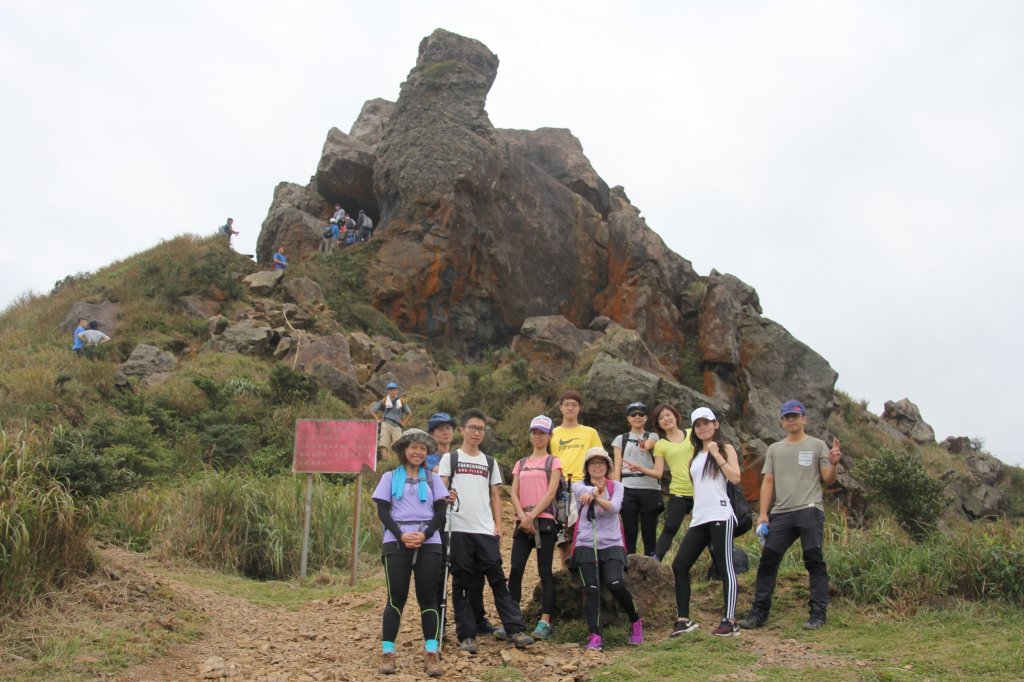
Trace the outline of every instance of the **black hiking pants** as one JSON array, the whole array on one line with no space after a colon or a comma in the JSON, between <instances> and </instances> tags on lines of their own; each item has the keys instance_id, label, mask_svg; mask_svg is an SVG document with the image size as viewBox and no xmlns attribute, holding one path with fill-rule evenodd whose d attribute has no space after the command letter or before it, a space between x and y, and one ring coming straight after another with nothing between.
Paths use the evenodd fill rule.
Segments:
<instances>
[{"instance_id":1,"label":"black hiking pants","mask_svg":"<svg viewBox=\"0 0 1024 682\"><path fill-rule=\"evenodd\" d=\"M525 630L518 604L513 600L506 584L502 563L499 537L476 533L452 532L450 548L452 567L453 591L452 595L457 636L460 641L477 636L477 625L483 617L483 603L482 596L484 580L490 585L498 614L506 633L510 636Z\"/></svg>"},{"instance_id":2,"label":"black hiking pants","mask_svg":"<svg viewBox=\"0 0 1024 682\"><path fill-rule=\"evenodd\" d=\"M822 550L824 523L824 512L814 507L771 515L769 516L769 535L764 546L757 574L754 602L751 609L767 616L770 612L779 565L786 551L799 538L801 542L804 563L809 575L809 613L825 617L828 603L829 581Z\"/></svg>"}]
</instances>

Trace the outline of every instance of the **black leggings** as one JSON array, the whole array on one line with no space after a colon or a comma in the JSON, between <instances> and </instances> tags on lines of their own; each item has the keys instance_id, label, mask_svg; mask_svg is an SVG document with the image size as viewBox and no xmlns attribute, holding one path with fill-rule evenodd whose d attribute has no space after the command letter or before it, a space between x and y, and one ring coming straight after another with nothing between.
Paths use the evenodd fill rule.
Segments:
<instances>
[{"instance_id":1,"label":"black leggings","mask_svg":"<svg viewBox=\"0 0 1024 682\"><path fill-rule=\"evenodd\" d=\"M537 550L537 565L542 589L541 614L551 614L554 606L554 590L552 564L557 532L554 522L545 518L535 520L535 528L539 529L541 543ZM535 536L524 533L517 527L513 535L510 569L508 580L508 589L515 602L521 604L522 579L529 556L535 547Z\"/></svg>"},{"instance_id":2,"label":"black leggings","mask_svg":"<svg viewBox=\"0 0 1024 682\"><path fill-rule=\"evenodd\" d=\"M395 551L383 555L382 558L388 595L388 600L383 611L382 641L394 642L400 629L401 617L408 595L411 575L415 577L415 590L418 603L420 607L422 628L425 640L435 640L439 638L439 616L436 601L436 590L441 572L441 555L436 549L438 545L424 547L418 552L415 567L412 563L414 551L401 546Z\"/></svg>"},{"instance_id":3,"label":"black leggings","mask_svg":"<svg viewBox=\"0 0 1024 682\"><path fill-rule=\"evenodd\" d=\"M639 618L632 596L625 584L623 577L623 567L619 561L601 561L600 566L600 583L598 581L598 564L590 562L577 562L578 570L582 581L584 594L584 608L586 619L590 633L601 634L600 621L600 584L607 587L620 606L627 614L631 623L636 622Z\"/></svg>"},{"instance_id":4,"label":"black leggings","mask_svg":"<svg viewBox=\"0 0 1024 682\"><path fill-rule=\"evenodd\" d=\"M706 547L710 546L719 573L722 577L724 606L723 617L730 620L735 618L737 583L732 557L734 521L731 517L726 521L712 521L695 526L691 525L687 531L672 564L677 606L677 618L688 618L691 592L690 570Z\"/></svg>"},{"instance_id":5,"label":"black leggings","mask_svg":"<svg viewBox=\"0 0 1024 682\"><path fill-rule=\"evenodd\" d=\"M670 495L663 530L657 541L655 554L661 561L666 556L679 529L686 515L692 511L694 502L692 496L686 496Z\"/></svg>"},{"instance_id":6,"label":"black leggings","mask_svg":"<svg viewBox=\"0 0 1024 682\"><path fill-rule=\"evenodd\" d=\"M664 508L661 491L652 489L633 489L624 486L624 498L620 513L623 528L627 554L637 554L638 529L643 542L645 556L654 556L656 552L656 544L658 520Z\"/></svg>"}]
</instances>

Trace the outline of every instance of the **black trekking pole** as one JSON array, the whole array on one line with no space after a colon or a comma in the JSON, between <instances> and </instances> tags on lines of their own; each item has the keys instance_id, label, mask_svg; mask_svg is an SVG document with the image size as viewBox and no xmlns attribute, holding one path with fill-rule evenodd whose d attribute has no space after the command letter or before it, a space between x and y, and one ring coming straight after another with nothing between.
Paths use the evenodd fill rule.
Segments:
<instances>
[{"instance_id":1,"label":"black trekking pole","mask_svg":"<svg viewBox=\"0 0 1024 682\"><path fill-rule=\"evenodd\" d=\"M596 500L590 503L587 513L587 519L592 523L593 535L593 546L595 567L596 583L596 593L598 614L597 621L599 628L600 626L601 589L600 574L600 566L598 554L597 531L595 519L596 515L594 507Z\"/></svg>"},{"instance_id":2,"label":"black trekking pole","mask_svg":"<svg viewBox=\"0 0 1024 682\"><path fill-rule=\"evenodd\" d=\"M459 500L457 496L455 501L449 505L446 524L447 546L447 554L445 558L445 564L443 580L441 604L439 606L440 625L439 632L439 641L438 648L439 658L443 658L444 635L445 633L448 592L448 583L451 564L452 550L451 542L452 530L452 513L458 511L459 504Z\"/></svg>"}]
</instances>

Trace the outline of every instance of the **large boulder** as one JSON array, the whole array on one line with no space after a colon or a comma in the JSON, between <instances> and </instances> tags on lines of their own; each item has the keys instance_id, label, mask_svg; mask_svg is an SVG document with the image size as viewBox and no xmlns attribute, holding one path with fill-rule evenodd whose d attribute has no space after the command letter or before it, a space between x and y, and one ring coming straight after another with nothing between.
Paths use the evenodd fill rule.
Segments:
<instances>
[{"instance_id":1,"label":"large boulder","mask_svg":"<svg viewBox=\"0 0 1024 682\"><path fill-rule=\"evenodd\" d=\"M324 297L320 285L313 280L307 277L291 277L284 281L284 300L299 304L309 304L323 301Z\"/></svg>"},{"instance_id":2,"label":"large boulder","mask_svg":"<svg viewBox=\"0 0 1024 682\"><path fill-rule=\"evenodd\" d=\"M306 187L294 183L282 182L275 189L271 206L263 223L257 242L257 260L262 263L270 263L274 252L282 245L290 258L302 259L316 254L321 243L323 230L333 212L333 205L317 193L313 185Z\"/></svg>"},{"instance_id":3,"label":"large boulder","mask_svg":"<svg viewBox=\"0 0 1024 682\"><path fill-rule=\"evenodd\" d=\"M269 355L273 350L276 340L276 334L273 329L266 321L255 319L244 319L227 327L217 339L219 350L258 356Z\"/></svg>"},{"instance_id":4,"label":"large boulder","mask_svg":"<svg viewBox=\"0 0 1024 682\"><path fill-rule=\"evenodd\" d=\"M410 348L384 362L376 371L374 377L366 385L378 395L384 395L386 384L390 381L396 381L401 387L403 392L412 388L438 388L438 381L436 367L430 355L423 348Z\"/></svg>"},{"instance_id":5,"label":"large boulder","mask_svg":"<svg viewBox=\"0 0 1024 682\"><path fill-rule=\"evenodd\" d=\"M349 135L359 141L371 147L376 146L382 138L385 127L395 107L395 103L381 98L376 98L365 102L356 120L350 130Z\"/></svg>"},{"instance_id":6,"label":"large boulder","mask_svg":"<svg viewBox=\"0 0 1024 682\"><path fill-rule=\"evenodd\" d=\"M713 270L707 279L705 285L705 294L702 300L698 317L698 345L701 357L704 362L730 365L735 366L740 364L741 356L741 347L739 335L739 327L746 305L759 314L761 310L756 290L729 274L722 275Z\"/></svg>"},{"instance_id":7,"label":"large boulder","mask_svg":"<svg viewBox=\"0 0 1024 682\"><path fill-rule=\"evenodd\" d=\"M220 313L224 305L219 301L201 297L197 295L188 295L180 297L178 301L183 313L187 316L196 319L207 319Z\"/></svg>"},{"instance_id":8,"label":"large boulder","mask_svg":"<svg viewBox=\"0 0 1024 682\"><path fill-rule=\"evenodd\" d=\"M882 420L892 426L901 433L910 438L919 444L935 443L935 434L933 428L925 422L917 405L912 402L907 398L896 401L885 401L883 411Z\"/></svg>"},{"instance_id":9,"label":"large boulder","mask_svg":"<svg viewBox=\"0 0 1024 682\"><path fill-rule=\"evenodd\" d=\"M318 193L330 202L339 204L349 212L355 214L359 209L363 209L375 219L378 215L376 199L373 194L373 178L374 156L373 148L361 141L344 133L336 128L330 128L314 178L314 183Z\"/></svg>"},{"instance_id":10,"label":"large boulder","mask_svg":"<svg viewBox=\"0 0 1024 682\"><path fill-rule=\"evenodd\" d=\"M144 377L171 372L178 366L178 360L174 355L155 346L144 344L139 344L134 348L127 361L123 363L121 371L124 375Z\"/></svg>"},{"instance_id":11,"label":"large boulder","mask_svg":"<svg viewBox=\"0 0 1024 682\"><path fill-rule=\"evenodd\" d=\"M355 375L352 363L348 341L342 333L335 333L327 336L318 336L310 334L300 334L292 336L292 344L288 353L283 357L284 362L301 371L312 374L316 364L327 364L354 379Z\"/></svg>"},{"instance_id":12,"label":"large boulder","mask_svg":"<svg viewBox=\"0 0 1024 682\"><path fill-rule=\"evenodd\" d=\"M106 299L99 303L91 303L83 301L75 302L61 324L61 330L70 335L76 328L80 319L84 319L97 322L99 329L111 336L118 326L117 314L119 305Z\"/></svg>"},{"instance_id":13,"label":"large boulder","mask_svg":"<svg viewBox=\"0 0 1024 682\"><path fill-rule=\"evenodd\" d=\"M512 350L518 356L526 360L532 372L547 380L556 379L571 373L577 359L586 346L601 337L600 333L578 328L563 316L559 315L526 318L518 334L512 341Z\"/></svg>"},{"instance_id":14,"label":"large boulder","mask_svg":"<svg viewBox=\"0 0 1024 682\"><path fill-rule=\"evenodd\" d=\"M251 293L258 296L267 296L271 294L281 280L284 275L284 270L278 269L260 271L250 274L242 280L248 286Z\"/></svg>"}]
</instances>

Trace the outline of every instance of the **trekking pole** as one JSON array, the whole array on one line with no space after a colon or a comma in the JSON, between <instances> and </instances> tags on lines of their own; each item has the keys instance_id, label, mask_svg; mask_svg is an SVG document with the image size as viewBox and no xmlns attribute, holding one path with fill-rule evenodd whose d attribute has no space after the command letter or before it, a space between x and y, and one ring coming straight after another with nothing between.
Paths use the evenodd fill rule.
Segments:
<instances>
[{"instance_id":1,"label":"trekking pole","mask_svg":"<svg viewBox=\"0 0 1024 682\"><path fill-rule=\"evenodd\" d=\"M448 582L451 564L452 549L451 545L452 527L452 516L453 512L457 512L459 507L459 500L457 497L455 502L449 505L447 516L447 525L446 529L447 543L447 554L445 558L445 564L442 591L442 598L439 607L440 624L439 635L439 644L438 648L439 658L443 658L443 652L448 592Z\"/></svg>"},{"instance_id":2,"label":"trekking pole","mask_svg":"<svg viewBox=\"0 0 1024 682\"><path fill-rule=\"evenodd\" d=\"M601 587L600 576L600 564L598 555L596 518L595 505L595 501L592 501L588 507L587 516L588 520L592 523L593 535L593 546L595 566L596 584L597 589L596 593L598 614L597 619L598 627L600 627Z\"/></svg>"}]
</instances>

